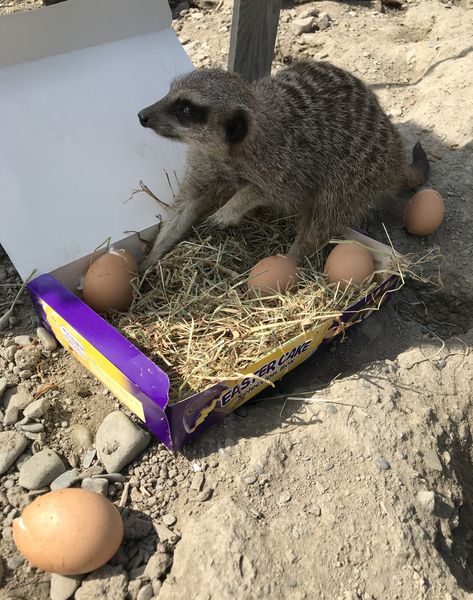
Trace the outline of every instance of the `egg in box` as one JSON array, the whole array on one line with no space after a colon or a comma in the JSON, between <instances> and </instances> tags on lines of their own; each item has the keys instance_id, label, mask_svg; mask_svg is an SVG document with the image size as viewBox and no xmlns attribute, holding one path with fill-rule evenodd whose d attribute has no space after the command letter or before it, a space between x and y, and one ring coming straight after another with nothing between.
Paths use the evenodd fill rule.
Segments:
<instances>
[{"instance_id":1,"label":"egg in box","mask_svg":"<svg viewBox=\"0 0 473 600\"><path fill-rule=\"evenodd\" d=\"M85 273L83 281L83 300L98 313L105 313L111 311L126 311L132 303L133 297L133 280L138 274L138 266L133 256L128 252L122 249L111 249L93 262Z\"/></svg>"}]
</instances>

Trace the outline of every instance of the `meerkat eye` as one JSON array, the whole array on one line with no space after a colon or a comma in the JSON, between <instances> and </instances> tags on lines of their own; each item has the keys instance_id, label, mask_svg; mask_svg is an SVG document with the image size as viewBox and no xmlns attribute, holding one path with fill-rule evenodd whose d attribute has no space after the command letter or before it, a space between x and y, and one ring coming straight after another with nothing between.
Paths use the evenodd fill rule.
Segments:
<instances>
[{"instance_id":1,"label":"meerkat eye","mask_svg":"<svg viewBox=\"0 0 473 600\"><path fill-rule=\"evenodd\" d=\"M189 115L192 113L192 109L190 105L188 104L186 104L181 107L180 112L185 115Z\"/></svg>"}]
</instances>

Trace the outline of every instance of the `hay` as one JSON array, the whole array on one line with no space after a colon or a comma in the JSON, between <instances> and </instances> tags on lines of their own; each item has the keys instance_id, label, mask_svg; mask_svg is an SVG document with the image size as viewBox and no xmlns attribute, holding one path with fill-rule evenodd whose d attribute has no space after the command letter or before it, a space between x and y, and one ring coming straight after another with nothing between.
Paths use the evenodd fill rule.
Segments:
<instances>
[{"instance_id":1,"label":"hay","mask_svg":"<svg viewBox=\"0 0 473 600\"><path fill-rule=\"evenodd\" d=\"M245 223L244 228L227 231L209 231L197 229L143 276L137 286L135 298L128 314L114 316L114 324L121 332L169 374L171 382L170 401L175 402L218 381L241 379L242 372L254 362L295 336L305 332L325 319L339 316L341 312L372 290L391 272L400 275L399 259L391 261L393 271L378 272L363 286L349 285L345 291L328 287L322 272L328 248L307 260L301 267L301 282L297 292L285 295L276 294L265 300L252 297L246 286L247 272L264 256L286 252L294 235L293 223L287 220L269 222L255 219Z\"/></svg>"}]
</instances>

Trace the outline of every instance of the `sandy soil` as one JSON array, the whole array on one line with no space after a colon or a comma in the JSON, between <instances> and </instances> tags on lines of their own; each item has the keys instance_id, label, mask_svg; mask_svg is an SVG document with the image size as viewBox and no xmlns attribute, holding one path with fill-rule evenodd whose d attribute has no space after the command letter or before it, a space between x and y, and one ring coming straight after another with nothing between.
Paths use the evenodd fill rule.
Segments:
<instances>
[{"instance_id":1,"label":"sandy soil","mask_svg":"<svg viewBox=\"0 0 473 600\"><path fill-rule=\"evenodd\" d=\"M410 145L420 138L433 164L430 182L446 199L446 220L438 232L426 240L408 236L402 226L402 212L407 196L394 198L369 221L370 235L385 242L384 223L397 250L407 253L425 251L438 244L443 255L441 289L408 282L386 307L351 332L344 342L312 360L281 382L277 395L319 390L311 403L273 398L243 407L182 452L169 459L169 488L156 493L151 479L147 490L160 501L153 508L140 486L163 451L157 443L125 471L131 486L128 508L159 521L164 513L175 514L180 541L165 548L174 561L153 584L153 593L161 600L207 600L268 598L349 600L464 599L473 597L473 478L472 429L473 257L473 1L410 0L401 11L377 12L370 2L317 1L283 7L274 68L303 56L327 59L359 75L372 86ZM43 363L45 378L59 387L46 423L48 444L70 462L84 450L71 444L63 424L85 424L92 434L115 401L61 350ZM175 29L195 65L226 65L232 4L227 0L218 8L193 9L173 21ZM10 568L6 563L15 553L6 525L0 545L5 598L49 598L49 576L23 564ZM295 35L291 21L311 10L328 13L333 21L327 30ZM15 335L34 332L35 316L25 296L4 341ZM6 255L0 261L1 304L8 302L19 283ZM203 471L211 497L204 501L190 485L196 463ZM130 598L136 598L140 584L123 558ZM0 2L2 13L38 6L40 2ZM16 482L17 472L14 467L0 479L0 493L7 481ZM89 392L83 398L73 383L82 378Z\"/></svg>"}]
</instances>

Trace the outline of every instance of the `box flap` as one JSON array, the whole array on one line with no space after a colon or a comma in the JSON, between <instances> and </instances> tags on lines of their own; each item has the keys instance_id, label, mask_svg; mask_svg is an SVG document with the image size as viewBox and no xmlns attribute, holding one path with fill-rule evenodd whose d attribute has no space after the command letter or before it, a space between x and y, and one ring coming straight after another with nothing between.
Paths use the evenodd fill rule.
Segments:
<instances>
[{"instance_id":1,"label":"box flap","mask_svg":"<svg viewBox=\"0 0 473 600\"><path fill-rule=\"evenodd\" d=\"M125 238L127 231L141 231L156 224L162 208L144 192L129 199L141 180L164 202L170 203L184 168L185 146L165 140L141 126L136 113L167 93L171 81L175 76L192 70L192 65L173 31L166 29L0 68L0 241L23 279L36 267L39 274L47 273L86 256L109 237L112 242ZM36 11L51 15L69 5L87 5L89 11L80 20L85 46L92 41L86 29L99 17L104 28L104 7L110 8L109 38L131 31L122 25L132 11L134 21L149 18L151 5L160 5L165 25L169 25L167 0L142 0L133 3L122 0L70 0L65 3ZM159 30L163 24L154 20L154 29ZM30 18L30 13L21 13L18 17ZM20 38L15 41L21 46L25 41ZM122 7L117 13L114 6Z\"/></svg>"},{"instance_id":2,"label":"box flap","mask_svg":"<svg viewBox=\"0 0 473 600\"><path fill-rule=\"evenodd\" d=\"M171 24L171 14L168 3L160 0L88 0L69 0L52 6L31 11L14 13L0 18L0 67L11 65L88 47L169 28Z\"/></svg>"}]
</instances>

